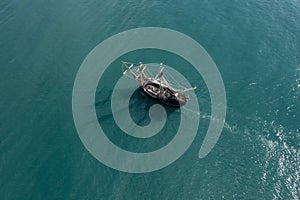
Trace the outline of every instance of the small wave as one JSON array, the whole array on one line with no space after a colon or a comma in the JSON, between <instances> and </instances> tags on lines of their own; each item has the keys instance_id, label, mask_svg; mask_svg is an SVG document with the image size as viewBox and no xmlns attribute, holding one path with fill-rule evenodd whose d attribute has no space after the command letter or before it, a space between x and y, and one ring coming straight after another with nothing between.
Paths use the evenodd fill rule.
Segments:
<instances>
[{"instance_id":1,"label":"small wave","mask_svg":"<svg viewBox=\"0 0 300 200\"><path fill-rule=\"evenodd\" d=\"M255 132L259 135L258 138L261 143L263 148L265 151L265 159L262 166L263 167L263 171L261 179L263 184L268 184L273 181L273 186L274 190L272 191L274 199L281 199L284 197L289 196L293 199L298 199L300 193L299 189L300 185L300 149L299 149L291 143L291 135L293 135L293 138L299 139L299 130L297 129L293 131L286 129L283 125L279 124L274 121L269 122L256 118L258 125L255 130L250 131ZM251 132L244 131L249 134ZM296 145L298 144L296 141Z\"/></svg>"}]
</instances>

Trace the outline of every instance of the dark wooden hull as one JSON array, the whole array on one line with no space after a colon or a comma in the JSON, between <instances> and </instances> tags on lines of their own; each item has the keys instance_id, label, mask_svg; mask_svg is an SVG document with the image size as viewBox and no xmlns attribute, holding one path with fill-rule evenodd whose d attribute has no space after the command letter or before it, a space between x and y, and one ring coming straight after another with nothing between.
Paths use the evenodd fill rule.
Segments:
<instances>
[{"instance_id":1,"label":"dark wooden hull","mask_svg":"<svg viewBox=\"0 0 300 200\"><path fill-rule=\"evenodd\" d=\"M161 97L154 95L148 92L142 87L140 87L140 89L141 93L150 98L160 103L170 107L178 108L186 104L188 102L184 101L181 101L174 96L169 98L165 98L165 99Z\"/></svg>"}]
</instances>

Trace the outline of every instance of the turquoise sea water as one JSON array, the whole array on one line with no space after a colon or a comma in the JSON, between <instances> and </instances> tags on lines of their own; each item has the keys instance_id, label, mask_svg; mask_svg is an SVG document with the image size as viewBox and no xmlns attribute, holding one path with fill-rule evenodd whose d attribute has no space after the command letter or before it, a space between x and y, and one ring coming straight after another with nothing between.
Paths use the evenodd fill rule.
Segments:
<instances>
[{"instance_id":1,"label":"turquoise sea water","mask_svg":"<svg viewBox=\"0 0 300 200\"><path fill-rule=\"evenodd\" d=\"M0 186L0 199L259 199L299 199L300 193L300 56L300 0L277 1L273 0L233 1L191 1L156 1L105 1L15 1L2 0L0 4ZM122 31L139 27L162 27L179 31L191 37L204 47L216 63L224 81L227 98L227 113L225 126L218 142L212 152L202 160L197 155L209 123L210 109L210 98L206 87L201 77L190 71L183 72L193 83L200 86L197 92L201 109L199 133L186 153L179 159L167 167L154 172L143 174L133 174L116 171L97 161L85 148L79 138L74 123L72 113L72 90L77 71L85 58L94 47L107 38ZM110 101L110 83L122 75L117 60L106 72L98 87L95 106L99 122L106 129L112 131L107 135L115 144L130 151L143 152L159 148L172 139L176 124L169 127L166 135L145 144L131 138L116 133L112 117L107 109ZM163 62L172 66L175 61L184 65L189 65L170 53L150 49L142 51L131 52L124 56L132 61ZM132 105L130 110L134 120L139 124L147 123L147 115L148 102L137 93L131 98ZM113 47L108 51L114 51Z\"/></svg>"}]
</instances>

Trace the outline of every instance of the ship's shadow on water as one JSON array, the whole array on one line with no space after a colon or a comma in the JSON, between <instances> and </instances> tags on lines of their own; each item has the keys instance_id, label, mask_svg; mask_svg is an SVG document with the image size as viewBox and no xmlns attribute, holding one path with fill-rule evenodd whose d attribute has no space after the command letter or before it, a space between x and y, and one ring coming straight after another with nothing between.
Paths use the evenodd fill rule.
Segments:
<instances>
[{"instance_id":1,"label":"ship's shadow on water","mask_svg":"<svg viewBox=\"0 0 300 200\"><path fill-rule=\"evenodd\" d=\"M111 90L103 88L97 92L95 102L95 107L98 120L101 127L108 138L117 146L123 149L128 151L141 153L144 152L150 152L161 148L169 143L173 138L176 134L179 126L179 123L181 118L180 113L180 109L178 109L162 105L167 113L167 119L165 124L161 131L151 137L147 138L140 138L134 137L126 133L119 128L114 119L111 109L111 101L110 101L112 92ZM151 120L149 116L149 111L152 106L159 103L145 96L141 93L138 87L133 93L130 98L129 102L124 102L124 106L118 111L113 115L115 115L124 110L129 109L130 116L135 124L138 126L146 126L150 124ZM127 93L126 89L117 89L121 97L123 93Z\"/></svg>"},{"instance_id":2,"label":"ship's shadow on water","mask_svg":"<svg viewBox=\"0 0 300 200\"><path fill-rule=\"evenodd\" d=\"M136 89L134 93L132 95L129 102L129 107L130 113L134 113L134 115L131 115L132 118L135 123L140 126L144 126L148 125L151 121L150 117L149 116L149 111L152 106L156 104L159 104L158 101L151 99L150 98L145 96L140 90L141 89ZM180 110L177 108L175 108L162 105L165 109L169 117L172 113L173 113Z\"/></svg>"}]
</instances>

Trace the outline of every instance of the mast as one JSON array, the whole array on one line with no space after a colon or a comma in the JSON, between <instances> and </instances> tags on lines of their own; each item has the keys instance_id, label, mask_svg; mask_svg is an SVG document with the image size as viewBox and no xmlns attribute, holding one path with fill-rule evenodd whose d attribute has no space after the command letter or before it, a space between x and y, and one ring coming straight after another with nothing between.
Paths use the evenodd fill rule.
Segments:
<instances>
[{"instance_id":1,"label":"mast","mask_svg":"<svg viewBox=\"0 0 300 200\"><path fill-rule=\"evenodd\" d=\"M159 99L163 99L165 101L169 99L167 98L174 98L178 100L178 101L182 101L187 102L189 99L189 97L183 93L193 90L195 90L197 87L188 88L182 87L177 89L172 86L174 81L175 85L173 86L177 85L180 86L180 83L178 83L178 80L168 73L168 71L164 72L164 67L163 63L159 63L159 69L156 75L154 76L149 72L145 69L148 67L141 62L137 63L123 62L122 60L122 66L125 67L125 71L124 68L123 69L123 74L128 76L131 77L126 73L129 71L132 77L138 82L139 86L147 92L146 89L145 84L155 84L155 87L160 90L158 91L154 91L157 93L153 93L157 96L155 98ZM164 73L166 73L167 77L164 76ZM158 88L157 88L157 84L159 85ZM168 79L171 78L171 80Z\"/></svg>"},{"instance_id":2,"label":"mast","mask_svg":"<svg viewBox=\"0 0 300 200\"><path fill-rule=\"evenodd\" d=\"M125 62L122 61L122 66L126 68L124 72L123 71L123 75L126 75L129 70L131 74L135 80L138 78L138 75L132 71L132 68L135 66L133 64ZM130 64L130 66L127 65Z\"/></svg>"},{"instance_id":3,"label":"mast","mask_svg":"<svg viewBox=\"0 0 300 200\"><path fill-rule=\"evenodd\" d=\"M162 84L162 80L164 67L162 67L163 63L160 63L160 69L155 77L155 79L158 79L159 81L160 92L163 98L164 98L164 96Z\"/></svg>"},{"instance_id":4,"label":"mast","mask_svg":"<svg viewBox=\"0 0 300 200\"><path fill-rule=\"evenodd\" d=\"M126 68L125 69L123 73L123 75L126 75L128 71L129 71L133 78L138 82L140 86L142 86L148 78L144 71L146 69L146 65L145 65L141 62L139 62L139 65L132 63L130 63L122 61L122 66ZM138 69L135 73L133 69L134 67L138 67Z\"/></svg>"},{"instance_id":5,"label":"mast","mask_svg":"<svg viewBox=\"0 0 300 200\"><path fill-rule=\"evenodd\" d=\"M140 85L143 85L144 81L145 81L146 75L145 76L144 71L146 67L147 66L144 66L142 62L139 62L139 68L138 66L139 71L139 75L138 75L139 77L139 81Z\"/></svg>"}]
</instances>

